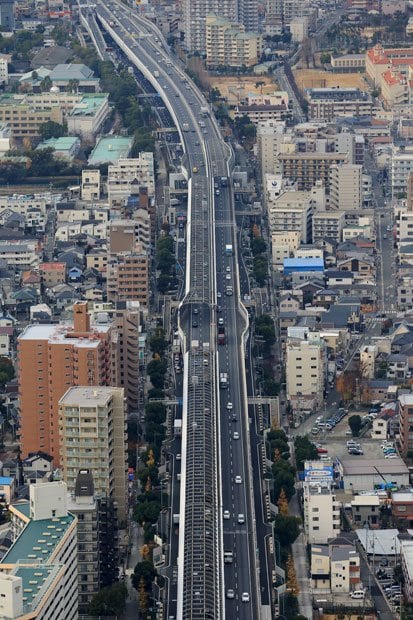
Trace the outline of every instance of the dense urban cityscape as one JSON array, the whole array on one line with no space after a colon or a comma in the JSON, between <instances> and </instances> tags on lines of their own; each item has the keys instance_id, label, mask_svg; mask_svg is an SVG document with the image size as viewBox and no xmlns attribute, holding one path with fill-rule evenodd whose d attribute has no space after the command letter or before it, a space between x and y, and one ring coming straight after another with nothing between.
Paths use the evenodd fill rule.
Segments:
<instances>
[{"instance_id":1,"label":"dense urban cityscape","mask_svg":"<svg viewBox=\"0 0 413 620\"><path fill-rule=\"evenodd\" d=\"M412 0L15 0L0 0L0 620L361 620L413 620L413 4Z\"/></svg>"}]
</instances>

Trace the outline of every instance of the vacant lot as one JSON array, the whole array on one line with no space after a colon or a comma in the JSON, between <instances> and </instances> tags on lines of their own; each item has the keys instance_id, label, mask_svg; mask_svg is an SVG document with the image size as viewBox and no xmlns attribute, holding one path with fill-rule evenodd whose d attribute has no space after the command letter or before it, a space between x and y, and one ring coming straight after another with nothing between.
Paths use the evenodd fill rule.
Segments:
<instances>
[{"instance_id":1,"label":"vacant lot","mask_svg":"<svg viewBox=\"0 0 413 620\"><path fill-rule=\"evenodd\" d=\"M343 74L333 73L321 70L309 69L295 69L293 72L298 88L302 91L306 88L335 87L337 86L344 87L357 87L367 92L369 89L367 82L366 82L362 73L353 73Z\"/></svg>"},{"instance_id":2,"label":"vacant lot","mask_svg":"<svg viewBox=\"0 0 413 620\"><path fill-rule=\"evenodd\" d=\"M211 87L217 88L223 97L227 100L229 104L236 104L249 93L261 94L261 89L263 94L270 94L279 89L278 86L271 76L216 76L212 75L208 77ZM255 86L260 82L264 82L264 85Z\"/></svg>"}]
</instances>

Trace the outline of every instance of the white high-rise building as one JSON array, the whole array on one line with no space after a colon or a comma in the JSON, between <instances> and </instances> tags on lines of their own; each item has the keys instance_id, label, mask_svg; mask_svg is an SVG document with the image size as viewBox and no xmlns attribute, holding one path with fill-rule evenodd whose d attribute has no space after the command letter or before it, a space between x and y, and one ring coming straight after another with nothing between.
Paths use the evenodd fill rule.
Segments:
<instances>
[{"instance_id":1,"label":"white high-rise building","mask_svg":"<svg viewBox=\"0 0 413 620\"><path fill-rule=\"evenodd\" d=\"M362 166L348 163L333 164L330 169L330 204L332 209L343 211L358 211L361 207L363 199L362 176Z\"/></svg>"},{"instance_id":2,"label":"white high-rise building","mask_svg":"<svg viewBox=\"0 0 413 620\"><path fill-rule=\"evenodd\" d=\"M206 53L206 16L212 12L219 16L244 25L247 31L258 31L258 0L183 0L184 31L185 35L185 45L189 51L197 51L201 53Z\"/></svg>"},{"instance_id":3,"label":"white high-rise building","mask_svg":"<svg viewBox=\"0 0 413 620\"><path fill-rule=\"evenodd\" d=\"M325 342L319 338L319 334L315 333L306 333L304 339L296 338L289 338L286 345L286 378L287 398L294 411L310 411L323 405L324 400L324 392L326 369L325 358L326 360L325 350L326 352Z\"/></svg>"},{"instance_id":4,"label":"white high-rise building","mask_svg":"<svg viewBox=\"0 0 413 620\"><path fill-rule=\"evenodd\" d=\"M340 505L328 482L305 482L303 486L304 500L303 504L304 512L304 527L308 543L313 544L325 543L329 540L336 537L340 531Z\"/></svg>"},{"instance_id":5,"label":"white high-rise building","mask_svg":"<svg viewBox=\"0 0 413 620\"><path fill-rule=\"evenodd\" d=\"M59 400L59 419L63 476L70 492L74 491L78 472L86 467L93 475L96 493L106 496L117 501L119 520L126 519L127 477L127 454L125 405L123 388L101 386L85 387L71 387Z\"/></svg>"},{"instance_id":6,"label":"white high-rise building","mask_svg":"<svg viewBox=\"0 0 413 620\"><path fill-rule=\"evenodd\" d=\"M64 482L39 483L30 486L30 501L23 501L10 505L12 539L13 543L2 559L0 565L0 617L11 620L56 620L62 618L66 620L78 620L77 569L77 518L67 510L67 488Z\"/></svg>"}]
</instances>

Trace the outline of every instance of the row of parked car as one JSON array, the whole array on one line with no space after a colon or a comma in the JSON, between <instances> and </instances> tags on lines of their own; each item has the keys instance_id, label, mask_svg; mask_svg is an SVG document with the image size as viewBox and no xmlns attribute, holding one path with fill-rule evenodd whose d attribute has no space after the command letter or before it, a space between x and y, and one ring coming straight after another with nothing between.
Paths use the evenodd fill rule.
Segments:
<instances>
[{"instance_id":1,"label":"row of parked car","mask_svg":"<svg viewBox=\"0 0 413 620\"><path fill-rule=\"evenodd\" d=\"M312 428L311 433L314 435L316 435L321 431L325 430L330 431L348 414L348 410L341 408L328 419L325 422L323 416L317 417L315 426Z\"/></svg>"},{"instance_id":2,"label":"row of parked car","mask_svg":"<svg viewBox=\"0 0 413 620\"><path fill-rule=\"evenodd\" d=\"M398 457L396 449L393 442L388 441L384 441L381 445L381 447L383 451L383 455L385 459L391 459L396 458Z\"/></svg>"},{"instance_id":3,"label":"row of parked car","mask_svg":"<svg viewBox=\"0 0 413 620\"><path fill-rule=\"evenodd\" d=\"M346 446L347 444L347 449L349 454L352 455L363 455L364 453L361 444L358 443L353 440L348 440Z\"/></svg>"}]
</instances>

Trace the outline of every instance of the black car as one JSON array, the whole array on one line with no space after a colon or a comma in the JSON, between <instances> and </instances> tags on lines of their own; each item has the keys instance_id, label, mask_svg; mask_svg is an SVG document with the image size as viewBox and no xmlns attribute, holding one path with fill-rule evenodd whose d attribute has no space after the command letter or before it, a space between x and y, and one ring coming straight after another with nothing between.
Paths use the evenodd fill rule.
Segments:
<instances>
[{"instance_id":1,"label":"black car","mask_svg":"<svg viewBox=\"0 0 413 620\"><path fill-rule=\"evenodd\" d=\"M198 321L195 319L193 319L192 322L192 326L193 328L197 328L198 326Z\"/></svg>"}]
</instances>

